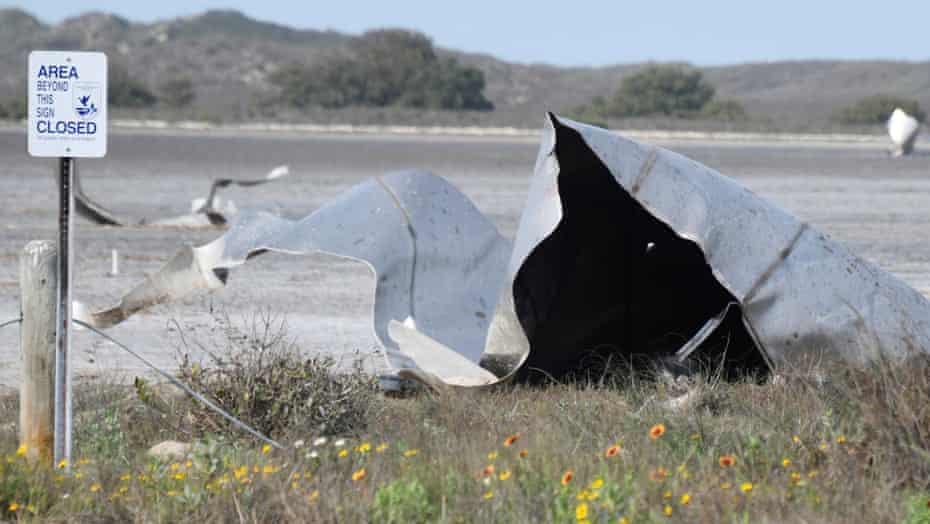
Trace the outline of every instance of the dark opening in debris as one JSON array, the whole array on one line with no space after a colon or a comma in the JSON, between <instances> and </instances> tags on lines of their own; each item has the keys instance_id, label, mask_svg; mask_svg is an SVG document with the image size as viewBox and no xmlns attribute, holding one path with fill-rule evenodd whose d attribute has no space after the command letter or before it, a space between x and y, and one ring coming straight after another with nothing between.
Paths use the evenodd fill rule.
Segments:
<instances>
[{"instance_id":1,"label":"dark opening in debris","mask_svg":"<svg viewBox=\"0 0 930 524\"><path fill-rule=\"evenodd\" d=\"M697 245L678 236L671 228L651 215L617 183L607 168L587 146L576 131L556 124L556 153L561 169L558 182L564 216L554 232L529 255L514 281L514 297L517 314L530 342L530 354L518 377L530 381L562 377L583 367L589 370L592 356L615 361L663 360L673 355L710 320L736 299L716 280ZM733 307L725 320L693 354L692 360L723 368L731 372L765 372L765 364L743 324L738 307Z\"/></svg>"}]
</instances>

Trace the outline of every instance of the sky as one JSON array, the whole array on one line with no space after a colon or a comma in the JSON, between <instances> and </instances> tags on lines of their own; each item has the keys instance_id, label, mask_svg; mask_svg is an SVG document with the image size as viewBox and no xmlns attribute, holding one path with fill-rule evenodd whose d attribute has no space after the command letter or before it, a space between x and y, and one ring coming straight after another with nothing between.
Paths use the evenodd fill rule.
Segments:
<instances>
[{"instance_id":1,"label":"sky","mask_svg":"<svg viewBox=\"0 0 930 524\"><path fill-rule=\"evenodd\" d=\"M930 0L778 0L774 1L728 0L551 1L491 0L298 1L264 0L260 2L236 0L201 1L159 0L155 2L34 0L12 3L0 1L0 5L23 8L49 24L91 10L114 13L134 21L148 22L200 13L208 9L236 9L253 18L305 29L330 29L357 34L374 27L402 27L419 30L431 36L437 45L467 51L488 53L507 60L581 66L602 65L648 61L688 61L698 66L799 59L861 59L930 60Z\"/></svg>"}]
</instances>

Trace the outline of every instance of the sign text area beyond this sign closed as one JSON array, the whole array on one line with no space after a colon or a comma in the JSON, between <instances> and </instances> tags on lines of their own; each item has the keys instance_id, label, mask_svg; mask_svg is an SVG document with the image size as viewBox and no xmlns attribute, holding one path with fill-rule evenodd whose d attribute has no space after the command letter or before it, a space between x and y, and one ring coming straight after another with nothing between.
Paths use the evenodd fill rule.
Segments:
<instances>
[{"instance_id":1,"label":"sign text area beyond this sign closed","mask_svg":"<svg viewBox=\"0 0 930 524\"><path fill-rule=\"evenodd\" d=\"M107 149L107 58L105 54L96 52L34 51L29 54L28 65L28 153L37 157L87 157L96 158L105 156Z\"/></svg>"}]
</instances>

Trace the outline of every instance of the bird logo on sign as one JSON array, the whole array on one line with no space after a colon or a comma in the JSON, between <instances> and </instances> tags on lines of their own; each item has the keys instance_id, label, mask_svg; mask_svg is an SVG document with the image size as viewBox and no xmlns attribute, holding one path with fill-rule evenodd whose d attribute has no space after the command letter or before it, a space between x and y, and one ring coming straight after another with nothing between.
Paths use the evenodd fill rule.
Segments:
<instances>
[{"instance_id":1,"label":"bird logo on sign","mask_svg":"<svg viewBox=\"0 0 930 524\"><path fill-rule=\"evenodd\" d=\"M81 119L87 120L91 120L95 118L99 112L98 105L100 98L100 85L95 83L93 84L75 84L73 94L74 110Z\"/></svg>"}]
</instances>

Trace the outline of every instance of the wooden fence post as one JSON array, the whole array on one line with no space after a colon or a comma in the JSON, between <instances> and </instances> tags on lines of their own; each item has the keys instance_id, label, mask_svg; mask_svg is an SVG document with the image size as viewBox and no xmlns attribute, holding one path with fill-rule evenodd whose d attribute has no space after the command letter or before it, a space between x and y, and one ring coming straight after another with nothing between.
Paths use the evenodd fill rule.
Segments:
<instances>
[{"instance_id":1,"label":"wooden fence post","mask_svg":"<svg viewBox=\"0 0 930 524\"><path fill-rule=\"evenodd\" d=\"M57 270L57 246L51 241L31 241L25 248L20 260L21 309L22 314L21 335L22 379L20 389L20 442L27 447L27 456L51 462L53 454L54 430L54 383L56 340Z\"/></svg>"}]
</instances>

